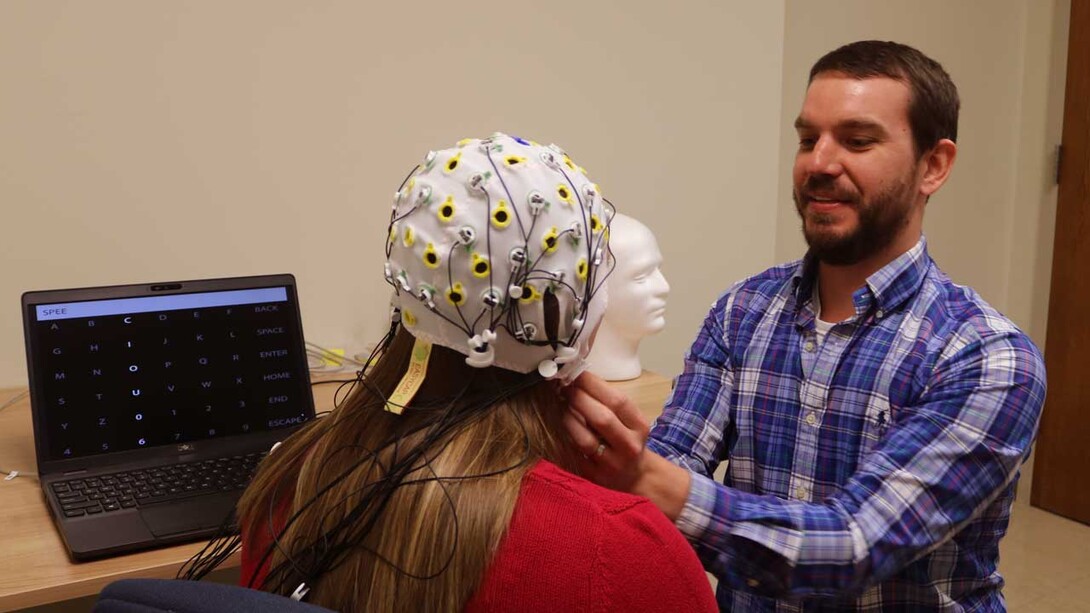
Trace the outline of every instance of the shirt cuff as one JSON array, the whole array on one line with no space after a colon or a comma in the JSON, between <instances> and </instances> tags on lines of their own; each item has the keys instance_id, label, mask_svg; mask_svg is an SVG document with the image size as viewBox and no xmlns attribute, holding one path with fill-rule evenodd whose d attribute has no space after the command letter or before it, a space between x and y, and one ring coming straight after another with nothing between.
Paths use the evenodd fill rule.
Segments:
<instances>
[{"instance_id":1,"label":"shirt cuff","mask_svg":"<svg viewBox=\"0 0 1090 613\"><path fill-rule=\"evenodd\" d=\"M715 481L703 475L690 471L691 481L689 493L685 503L675 523L677 527L687 539L694 543L702 540L705 536L711 525L718 497L723 495ZM726 519L724 514L717 519L722 522ZM725 498L722 504L725 508Z\"/></svg>"}]
</instances>

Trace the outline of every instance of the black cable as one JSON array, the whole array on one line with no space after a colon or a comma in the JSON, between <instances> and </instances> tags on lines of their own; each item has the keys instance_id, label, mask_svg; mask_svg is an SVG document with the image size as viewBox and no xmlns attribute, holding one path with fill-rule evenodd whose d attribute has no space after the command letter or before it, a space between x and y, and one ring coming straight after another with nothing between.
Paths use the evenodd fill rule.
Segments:
<instances>
[{"instance_id":1,"label":"black cable","mask_svg":"<svg viewBox=\"0 0 1090 613\"><path fill-rule=\"evenodd\" d=\"M317 567L321 572L301 572L294 558L285 554L285 562L270 570L266 578L266 588L274 576L281 577L274 591L281 592L301 582L313 587L320 574L336 568L346 555L346 549L340 546L330 547L329 530L323 534L321 543L313 543L294 554L317 558ZM338 534L348 530L356 524L364 528L358 539L346 539L356 545L362 545L362 541L377 521L397 487L382 487L390 484L389 477L367 484L364 488L378 490L373 496L379 499L377 505L372 505L373 513L362 504L358 505L330 530ZM386 471L387 475L394 474L397 482L403 481L405 471L411 468L422 449L433 436L427 436L411 455L398 463L397 458L397 447L403 437L410 436L430 424L424 423L419 427L397 436L380 447L384 449L394 445L394 456L391 468ZM280 530L281 535L310 506L318 503L323 495L350 475L374 454L369 454L352 465L311 497ZM285 571L297 570L297 577L284 576ZM274 546L280 548L279 539L274 537ZM386 400L380 391L378 396Z\"/></svg>"},{"instance_id":2,"label":"black cable","mask_svg":"<svg viewBox=\"0 0 1090 613\"><path fill-rule=\"evenodd\" d=\"M385 251L387 259L389 259L392 247L392 242L390 239L390 231L393 225L413 212L416 208L415 204L410 210L400 217L396 217L396 202L391 213L391 219L388 225L387 232L387 237L385 241ZM413 175L421 167L417 164L405 177L396 192L400 194L405 185Z\"/></svg>"},{"instance_id":3,"label":"black cable","mask_svg":"<svg viewBox=\"0 0 1090 613\"><path fill-rule=\"evenodd\" d=\"M303 582L312 589L324 574L339 566L353 550L366 551L404 575L421 579L433 578L446 570L453 559L453 551L439 569L429 574L401 568L383 555L362 544L382 515L393 493L399 488L435 482L442 486L452 512L453 528L457 534L457 514L445 484L490 477L520 468L528 462L530 454L529 436L521 419L515 414L522 432L523 457L514 465L480 474L456 476L435 475L426 452L448 439L454 428L481 417L486 409L540 382L541 378L535 375L526 377L522 382L482 397L468 399L462 409L458 411L459 397L449 403L437 421L422 424L387 441L382 448L394 447L394 462L388 467L379 466L382 476L330 503L320 501L325 493L377 455L371 452L344 471L308 500L278 532L283 535L294 519L312 505L323 504L335 509L351 498L366 491L366 498L331 529L325 532L322 539L299 548L275 569L270 569L264 587L283 594ZM431 428L428 433L406 456L401 456L398 447L402 441L425 428ZM308 558L311 572L300 572L299 558ZM411 475L426 468L432 473L431 477L412 479ZM270 549L281 546L277 537ZM384 400L371 403L376 409ZM373 503L368 506L367 496Z\"/></svg>"},{"instance_id":4,"label":"black cable","mask_svg":"<svg viewBox=\"0 0 1090 613\"><path fill-rule=\"evenodd\" d=\"M177 579L200 580L240 549L241 538L234 528L235 518L233 508L210 541L200 551L185 562L176 574ZM334 408L338 407L337 395L345 384L352 383L360 380L376 358L383 353L390 345L398 327L397 322L392 322L386 334L374 348L355 379L343 380L311 381L311 386L337 382L341 384L334 396ZM316 418L330 414L331 410L315 414Z\"/></svg>"}]
</instances>

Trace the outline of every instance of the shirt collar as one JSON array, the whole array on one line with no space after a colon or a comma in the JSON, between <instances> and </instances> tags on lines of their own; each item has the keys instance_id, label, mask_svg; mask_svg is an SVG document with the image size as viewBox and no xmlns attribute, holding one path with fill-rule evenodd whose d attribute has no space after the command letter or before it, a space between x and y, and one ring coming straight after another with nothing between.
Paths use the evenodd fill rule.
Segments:
<instances>
[{"instance_id":1,"label":"shirt collar","mask_svg":"<svg viewBox=\"0 0 1090 613\"><path fill-rule=\"evenodd\" d=\"M876 307L876 311L891 312L899 307L919 290L932 262L928 252L926 238L921 236L920 240L910 249L868 277L864 285L852 295L857 317L863 317L872 306ZM817 279L817 260L808 252L792 276L799 319L798 323L805 325L815 316L812 310L812 296Z\"/></svg>"},{"instance_id":2,"label":"shirt collar","mask_svg":"<svg viewBox=\"0 0 1090 613\"><path fill-rule=\"evenodd\" d=\"M872 294L879 309L890 312L898 308L918 292L931 265L925 238L922 236L915 246L867 278L866 284Z\"/></svg>"}]
</instances>

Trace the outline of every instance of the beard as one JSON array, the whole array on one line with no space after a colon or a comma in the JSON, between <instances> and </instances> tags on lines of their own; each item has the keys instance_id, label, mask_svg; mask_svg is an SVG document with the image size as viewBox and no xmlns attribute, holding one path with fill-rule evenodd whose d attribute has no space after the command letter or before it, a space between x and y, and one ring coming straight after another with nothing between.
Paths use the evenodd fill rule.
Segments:
<instances>
[{"instance_id":1,"label":"beard","mask_svg":"<svg viewBox=\"0 0 1090 613\"><path fill-rule=\"evenodd\" d=\"M834 179L822 176L811 176L801 189L793 189L793 199L802 223L803 233L811 253L818 261L835 266L854 265L880 252L891 244L911 219L913 194L912 183L909 176L902 176L880 192L870 197L864 197L854 190L846 191L833 188ZM855 210L857 217L857 226L845 233L836 233L832 227L836 220L834 215L810 212L806 210L807 194L815 191L825 193L834 192L834 198Z\"/></svg>"}]
</instances>

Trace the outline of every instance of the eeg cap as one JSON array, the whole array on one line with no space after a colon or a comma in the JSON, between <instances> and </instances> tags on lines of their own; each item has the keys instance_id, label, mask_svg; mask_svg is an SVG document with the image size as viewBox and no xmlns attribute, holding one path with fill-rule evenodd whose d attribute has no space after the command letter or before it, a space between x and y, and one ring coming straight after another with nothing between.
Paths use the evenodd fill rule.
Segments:
<instances>
[{"instance_id":1,"label":"eeg cap","mask_svg":"<svg viewBox=\"0 0 1090 613\"><path fill-rule=\"evenodd\" d=\"M596 186L562 149L498 133L484 139L464 139L454 148L430 152L395 195L387 241L385 276L394 289L394 314L413 336L465 353L467 364L478 367L495 366L522 373L538 370L544 377L569 382L584 369L589 339L606 307L605 277L613 265L608 250L608 227L614 211Z\"/></svg>"}]
</instances>

